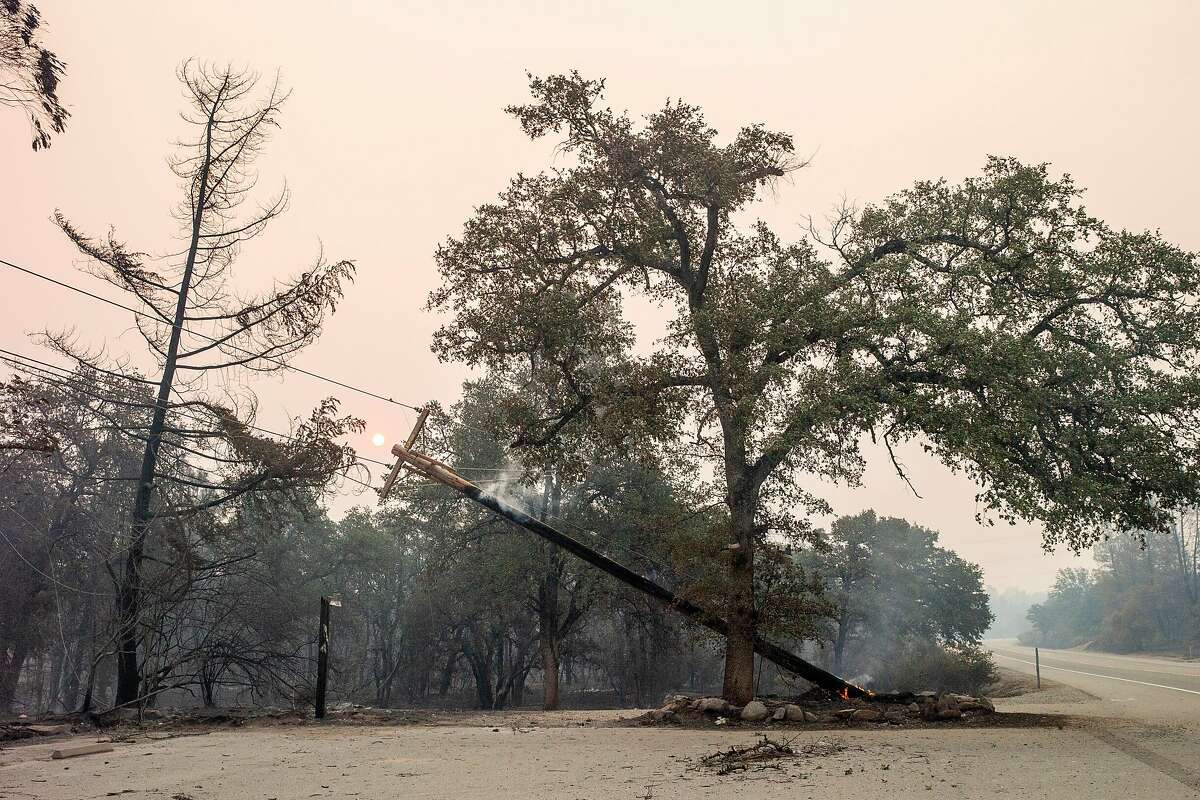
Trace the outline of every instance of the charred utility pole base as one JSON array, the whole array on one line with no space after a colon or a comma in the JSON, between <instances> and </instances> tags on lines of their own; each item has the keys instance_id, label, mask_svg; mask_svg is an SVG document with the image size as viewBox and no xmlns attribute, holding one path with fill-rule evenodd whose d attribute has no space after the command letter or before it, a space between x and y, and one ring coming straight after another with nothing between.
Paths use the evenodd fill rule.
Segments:
<instances>
[{"instance_id":1,"label":"charred utility pole base","mask_svg":"<svg viewBox=\"0 0 1200 800\"><path fill-rule=\"evenodd\" d=\"M326 714L326 699L330 636L330 607L341 607L341 601L333 597L321 596L320 601L320 615L319 619L317 675L314 712L317 719L323 719Z\"/></svg>"},{"instance_id":2,"label":"charred utility pole base","mask_svg":"<svg viewBox=\"0 0 1200 800\"><path fill-rule=\"evenodd\" d=\"M566 550L587 563L722 636L728 637L729 627L727 622L585 544L491 495L459 475L447 465L410 449L419 431L419 425L405 445L395 444L391 451L398 459L393 475L405 467L451 488L513 523ZM754 642L754 651L779 666L814 684L847 697L869 697L869 691L846 681L757 635ZM393 479L387 485L389 489Z\"/></svg>"}]
</instances>

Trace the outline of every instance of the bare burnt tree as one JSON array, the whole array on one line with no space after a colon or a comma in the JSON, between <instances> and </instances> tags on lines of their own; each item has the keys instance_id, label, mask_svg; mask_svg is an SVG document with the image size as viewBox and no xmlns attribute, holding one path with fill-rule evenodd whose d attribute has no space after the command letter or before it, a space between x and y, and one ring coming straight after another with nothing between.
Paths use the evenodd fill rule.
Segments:
<instances>
[{"instance_id":1,"label":"bare burnt tree","mask_svg":"<svg viewBox=\"0 0 1200 800\"><path fill-rule=\"evenodd\" d=\"M38 38L42 15L33 3L23 3L18 0L0 0L0 106L18 107L27 114L33 135L32 146L34 150L49 147L52 133L63 133L69 113L57 97L57 89L64 72L64 65L55 54L42 46Z\"/></svg>"},{"instance_id":2,"label":"bare burnt tree","mask_svg":"<svg viewBox=\"0 0 1200 800\"><path fill-rule=\"evenodd\" d=\"M134 495L125 568L117 580L117 605L120 630L116 703L128 703L139 697L144 675L139 659L147 541L159 524L211 511L246 493L308 489L323 492L333 477L351 468L353 452L335 440L362 423L337 416L337 401L326 400L283 442L254 433L254 401L239 400L234 391L216 395L209 386L231 370L275 371L286 367L288 358L316 340L353 274L353 262L318 259L297 276L277 281L273 289L259 296L240 295L230 282L241 244L260 235L287 206L287 187L248 213L242 213L258 181L254 163L275 128L286 96L277 79L260 91L258 74L185 62L178 72L189 104L183 118L192 132L170 164L185 194L175 213L184 247L155 258L128 247L111 232L104 238L90 238L57 212L56 223L88 259L86 270L130 295L141 309L134 322L158 368L153 380L134 378L143 391L126 401L145 410L146 424L136 432L145 446ZM69 333L47 333L47 344L103 375L118 372L106 356L80 348Z\"/></svg>"}]
</instances>

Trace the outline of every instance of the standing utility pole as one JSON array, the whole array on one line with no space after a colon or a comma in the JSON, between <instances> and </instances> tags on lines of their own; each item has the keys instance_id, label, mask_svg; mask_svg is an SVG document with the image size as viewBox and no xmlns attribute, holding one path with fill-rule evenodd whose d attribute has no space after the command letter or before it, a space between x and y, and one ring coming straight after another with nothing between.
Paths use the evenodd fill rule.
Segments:
<instances>
[{"instance_id":1,"label":"standing utility pole","mask_svg":"<svg viewBox=\"0 0 1200 800\"><path fill-rule=\"evenodd\" d=\"M322 719L326 714L326 698L328 663L328 656L330 637L329 629L330 621L330 608L334 606L341 607L341 601L324 595L320 599L320 617L318 637L318 655L315 706L315 718Z\"/></svg>"}]
</instances>

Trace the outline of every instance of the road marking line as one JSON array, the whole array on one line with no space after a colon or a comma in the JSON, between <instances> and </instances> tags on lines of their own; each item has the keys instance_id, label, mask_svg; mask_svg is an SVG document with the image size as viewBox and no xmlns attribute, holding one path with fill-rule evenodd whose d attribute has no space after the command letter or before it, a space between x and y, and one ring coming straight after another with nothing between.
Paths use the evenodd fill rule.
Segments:
<instances>
[{"instance_id":1,"label":"road marking line","mask_svg":"<svg viewBox=\"0 0 1200 800\"><path fill-rule=\"evenodd\" d=\"M1045 669L1053 669L1086 676L1097 677L1151 687L1167 689L1196 695L1200 695L1200 691L1118 677L1076 670L1044 664L1040 668ZM1025 660L999 653L993 650L992 654L997 656L1029 665L1036 666L1035 662Z\"/></svg>"}]
</instances>

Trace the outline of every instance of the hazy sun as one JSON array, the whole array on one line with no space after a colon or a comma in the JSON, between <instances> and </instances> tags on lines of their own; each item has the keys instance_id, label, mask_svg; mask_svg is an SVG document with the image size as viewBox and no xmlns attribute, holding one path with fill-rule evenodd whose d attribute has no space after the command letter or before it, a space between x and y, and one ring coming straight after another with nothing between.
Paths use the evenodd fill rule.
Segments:
<instances>
[{"instance_id":1,"label":"hazy sun","mask_svg":"<svg viewBox=\"0 0 1200 800\"><path fill-rule=\"evenodd\" d=\"M372 440L373 445L377 447L383 446L385 442L385 437L382 433L377 433L373 435Z\"/></svg>"}]
</instances>

